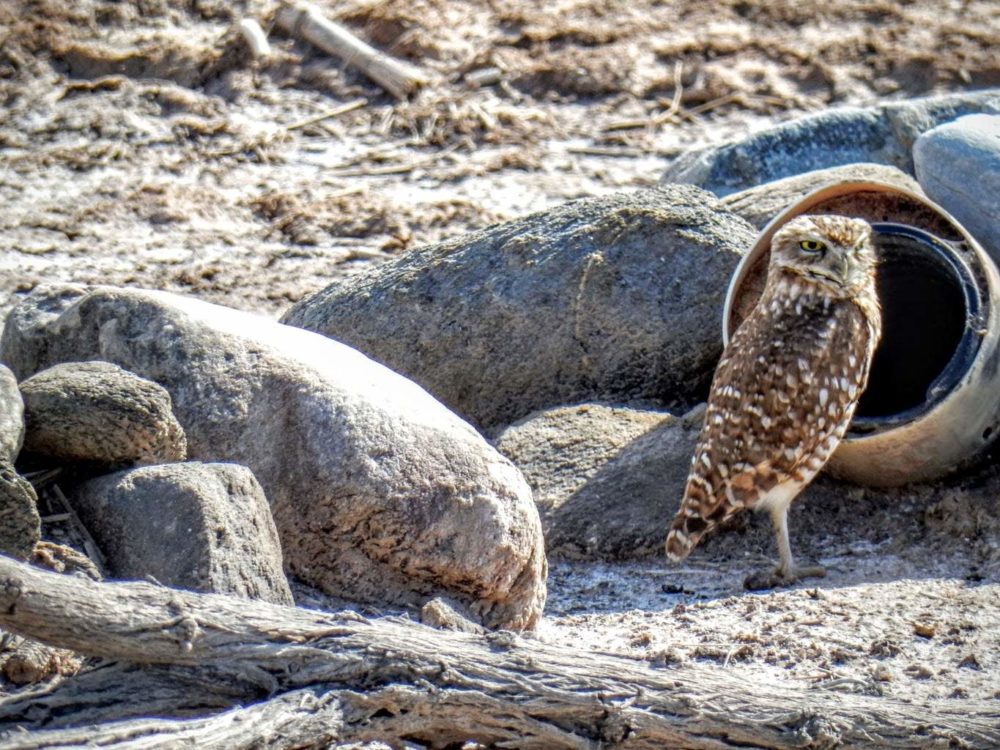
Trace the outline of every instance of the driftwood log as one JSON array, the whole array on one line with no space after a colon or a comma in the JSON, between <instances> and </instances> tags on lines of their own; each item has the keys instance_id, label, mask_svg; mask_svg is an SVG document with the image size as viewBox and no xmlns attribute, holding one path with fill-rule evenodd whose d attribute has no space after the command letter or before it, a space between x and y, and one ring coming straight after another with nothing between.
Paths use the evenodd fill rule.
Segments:
<instances>
[{"instance_id":1,"label":"driftwood log","mask_svg":"<svg viewBox=\"0 0 1000 750\"><path fill-rule=\"evenodd\" d=\"M360 40L345 28L326 18L317 7L309 3L293 3L280 6L275 16L275 24L287 33L312 44L355 67L398 99L403 99L427 83L428 77L415 67L391 57Z\"/></svg>"},{"instance_id":2,"label":"driftwood log","mask_svg":"<svg viewBox=\"0 0 1000 750\"><path fill-rule=\"evenodd\" d=\"M102 583L51 573L0 556L0 626L21 635L104 659L75 677L0 699L0 748L58 748L87 743L104 747L299 748L378 739L400 747L405 740L440 747L472 741L487 746L526 748L707 748L946 747L987 748L1000 746L1000 708L995 701L950 701L934 710L891 699L757 684L725 668L700 666L657 668L626 658L552 645L506 633L483 635L440 631L400 618L365 619L352 612L327 613L169 589L145 583Z\"/></svg>"}]
</instances>

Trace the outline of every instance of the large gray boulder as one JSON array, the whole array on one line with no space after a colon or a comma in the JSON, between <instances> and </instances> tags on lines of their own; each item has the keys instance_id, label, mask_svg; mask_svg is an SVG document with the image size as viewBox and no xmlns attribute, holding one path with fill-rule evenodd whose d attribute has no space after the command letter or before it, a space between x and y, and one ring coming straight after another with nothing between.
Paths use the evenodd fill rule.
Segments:
<instances>
[{"instance_id":1,"label":"large gray boulder","mask_svg":"<svg viewBox=\"0 0 1000 750\"><path fill-rule=\"evenodd\" d=\"M913 154L917 177L927 194L955 217L983 246L995 261L1000 262L1000 115L970 115L927 131L915 142Z\"/></svg>"},{"instance_id":2,"label":"large gray boulder","mask_svg":"<svg viewBox=\"0 0 1000 750\"><path fill-rule=\"evenodd\" d=\"M23 442L25 426L23 417L24 411L23 400L15 376L9 368L0 363L0 463L13 464L17 457Z\"/></svg>"},{"instance_id":3,"label":"large gray boulder","mask_svg":"<svg viewBox=\"0 0 1000 750\"><path fill-rule=\"evenodd\" d=\"M336 341L257 316L161 292L103 288L61 287L36 290L9 314L0 346L1 357L22 377L60 362L105 359L164 386L171 395L174 412L186 432L190 458L205 461L232 461L249 467L265 489L281 540L287 568L304 581L332 594L369 602L419 605L436 595L449 595L470 607L489 627L530 628L544 605L546 564L539 520L527 484L515 467L486 443L478 433L416 385Z\"/></svg>"},{"instance_id":4,"label":"large gray boulder","mask_svg":"<svg viewBox=\"0 0 1000 750\"><path fill-rule=\"evenodd\" d=\"M543 411L507 428L497 436L496 446L525 473L538 501L549 554L559 558L619 560L661 555L666 533L683 494L703 410L697 409L687 418L678 418L663 412L616 408L595 403Z\"/></svg>"},{"instance_id":5,"label":"large gray boulder","mask_svg":"<svg viewBox=\"0 0 1000 750\"><path fill-rule=\"evenodd\" d=\"M172 413L170 396L161 386L107 362L76 362L55 365L24 380L20 386L25 404L26 434L23 448L27 452L64 462L82 462L111 468L182 461L186 456L186 441L183 430Z\"/></svg>"},{"instance_id":6,"label":"large gray boulder","mask_svg":"<svg viewBox=\"0 0 1000 750\"><path fill-rule=\"evenodd\" d=\"M901 188L920 195L922 191L919 183L898 168L881 164L859 163L808 172L780 179L727 195L721 201L726 207L760 229L782 211L811 193L821 188L840 183L854 181L875 182Z\"/></svg>"},{"instance_id":7,"label":"large gray boulder","mask_svg":"<svg viewBox=\"0 0 1000 750\"><path fill-rule=\"evenodd\" d=\"M290 308L282 321L341 340L415 380L464 417L485 428L508 424L540 408L589 400L687 405L699 399L722 349L720 319L727 283L741 255L755 239L753 229L706 192L687 186L666 186L629 193L571 202L551 210L407 253L363 275L339 281Z\"/></svg>"},{"instance_id":8,"label":"large gray boulder","mask_svg":"<svg viewBox=\"0 0 1000 750\"><path fill-rule=\"evenodd\" d=\"M220 593L290 605L294 602L282 568L282 555L277 533L264 492L248 468L234 464L207 464L190 462L135 468L83 482L73 492L73 506L103 552L112 577L126 579L152 577L164 585L198 591Z\"/></svg>"},{"instance_id":9,"label":"large gray boulder","mask_svg":"<svg viewBox=\"0 0 1000 750\"><path fill-rule=\"evenodd\" d=\"M914 174L913 144L922 133L961 116L976 113L1000 114L1000 89L966 92L863 107L843 107L810 115L762 130L741 140L714 146L693 148L677 157L666 170L662 181L697 185L721 196L793 175L824 168L859 162L873 162L895 166L910 174Z\"/></svg>"}]
</instances>

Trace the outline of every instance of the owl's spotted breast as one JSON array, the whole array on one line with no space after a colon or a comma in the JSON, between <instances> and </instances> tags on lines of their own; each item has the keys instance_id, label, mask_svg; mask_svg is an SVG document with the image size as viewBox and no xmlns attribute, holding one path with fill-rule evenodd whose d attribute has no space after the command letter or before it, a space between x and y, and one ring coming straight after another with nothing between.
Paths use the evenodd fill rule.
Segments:
<instances>
[{"instance_id":1,"label":"owl's spotted breast","mask_svg":"<svg viewBox=\"0 0 1000 750\"><path fill-rule=\"evenodd\" d=\"M805 292L798 296L777 298L761 315L749 318L736 334L713 379L713 387L689 481L703 496L696 515L717 522L726 516L717 512L728 504L730 510L754 507L762 495L784 481L807 483L825 463L842 437L867 379L869 358L865 354L872 334L859 307L849 300L832 300Z\"/></svg>"}]
</instances>

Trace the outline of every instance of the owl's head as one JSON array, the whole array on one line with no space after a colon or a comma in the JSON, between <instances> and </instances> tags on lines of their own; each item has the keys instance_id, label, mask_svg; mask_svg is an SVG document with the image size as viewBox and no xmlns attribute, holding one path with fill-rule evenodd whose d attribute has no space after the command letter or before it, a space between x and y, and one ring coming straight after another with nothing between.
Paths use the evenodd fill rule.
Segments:
<instances>
[{"instance_id":1,"label":"owl's head","mask_svg":"<svg viewBox=\"0 0 1000 750\"><path fill-rule=\"evenodd\" d=\"M783 225L772 237L770 268L798 275L835 293L852 295L861 291L873 282L876 262L876 253L869 223L861 219L835 215L802 215Z\"/></svg>"}]
</instances>

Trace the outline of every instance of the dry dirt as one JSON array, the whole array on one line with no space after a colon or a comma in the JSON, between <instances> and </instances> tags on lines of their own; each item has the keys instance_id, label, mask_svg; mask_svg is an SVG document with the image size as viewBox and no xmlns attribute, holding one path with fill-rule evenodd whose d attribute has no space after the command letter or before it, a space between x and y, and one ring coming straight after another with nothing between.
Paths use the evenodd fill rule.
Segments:
<instances>
[{"instance_id":1,"label":"dry dirt","mask_svg":"<svg viewBox=\"0 0 1000 750\"><path fill-rule=\"evenodd\" d=\"M676 151L828 106L1000 85L1000 6L990 1L754 0L565 0L556 3L489 0L349 0L319 5L367 40L429 72L433 83L411 102L396 102L355 71L273 30L268 61L252 61L231 28L244 15L269 23L271 3L212 0L1 0L0 5L0 238L0 322L19 297L45 281L66 280L161 288L276 316L300 297L415 246L579 197L652 184ZM809 551L832 569L830 578L785 592L744 594L741 577L771 550L754 548L746 560L719 560L698 553L680 570L661 564L552 564L548 616L538 638L624 653L664 666L702 659L760 680L887 696L933 706L958 698L1000 700L1000 565L975 562L958 532L955 545L899 554L885 547L853 548L831 528L831 548ZM474 85L488 73L496 83Z\"/></svg>"}]
</instances>

